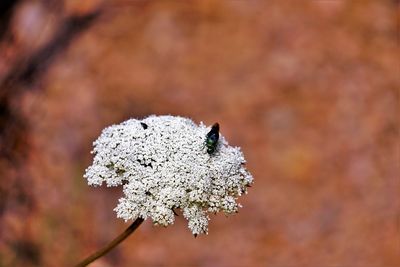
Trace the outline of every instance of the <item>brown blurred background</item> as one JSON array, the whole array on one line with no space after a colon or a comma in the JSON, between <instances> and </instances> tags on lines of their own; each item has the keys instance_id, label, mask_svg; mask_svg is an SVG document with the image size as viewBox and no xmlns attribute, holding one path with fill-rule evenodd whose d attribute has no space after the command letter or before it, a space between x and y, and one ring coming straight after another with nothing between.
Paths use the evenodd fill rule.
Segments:
<instances>
[{"instance_id":1,"label":"brown blurred background","mask_svg":"<svg viewBox=\"0 0 400 267\"><path fill-rule=\"evenodd\" d=\"M400 9L398 0L332 1L251 1L241 0L219 1L104 1L2 0L0 20L0 266L71 266L104 245L129 225L116 218L113 209L122 193L120 188L89 188L81 175L92 161L91 144L105 126L133 117L140 118L152 114L169 114L185 116L210 124L219 121L223 135L234 145L242 147L255 181L248 194L240 199L244 207L236 216L212 215L208 236L193 237L181 215L171 228L154 227L149 220L115 250L90 266L190 266L359 267L400 267L399 97L400 79L399 19Z\"/></svg>"}]
</instances>

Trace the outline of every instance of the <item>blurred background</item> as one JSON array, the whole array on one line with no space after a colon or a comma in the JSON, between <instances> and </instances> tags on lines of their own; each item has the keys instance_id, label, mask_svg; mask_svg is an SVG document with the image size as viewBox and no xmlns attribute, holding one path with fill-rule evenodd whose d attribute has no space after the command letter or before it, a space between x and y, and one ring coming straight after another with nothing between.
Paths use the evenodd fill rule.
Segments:
<instances>
[{"instance_id":1,"label":"blurred background","mask_svg":"<svg viewBox=\"0 0 400 267\"><path fill-rule=\"evenodd\" d=\"M185 116L207 124L220 123L222 133L232 145L240 146L245 153L248 168L255 178L255 185L239 201L245 207L235 216L211 216L209 235L193 238L182 215L171 228L154 227L148 220L121 245L90 266L190 266L359 267L400 267L400 174L399 101L400 75L399 23L400 5L398 0L362 1L329 0L287 1L204 0L192 1L154 1L2 0L0 8L0 266L71 266L106 244L128 226L113 211L121 194L121 188L90 188L82 176L92 160L92 143L104 127L131 118L142 118L151 114L168 114Z\"/></svg>"}]
</instances>

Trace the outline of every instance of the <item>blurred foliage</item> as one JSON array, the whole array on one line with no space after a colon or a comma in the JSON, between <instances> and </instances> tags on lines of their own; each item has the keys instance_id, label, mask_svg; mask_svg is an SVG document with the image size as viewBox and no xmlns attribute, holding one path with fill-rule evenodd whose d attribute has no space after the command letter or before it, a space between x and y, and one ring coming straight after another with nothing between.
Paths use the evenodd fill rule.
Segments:
<instances>
[{"instance_id":1,"label":"blurred foliage","mask_svg":"<svg viewBox=\"0 0 400 267\"><path fill-rule=\"evenodd\" d=\"M399 61L399 2L391 0L338 1L213 1L209 0L187 1L52 1L4 1L0 17L0 170L0 266L70 266L105 244L129 225L116 218L113 210L121 193L119 188L89 188L81 176L91 161L91 143L105 126L130 118L158 114L182 115L210 124L219 121L222 133L233 144L242 147L256 181L249 194L241 199L244 208L234 217L214 216L210 223L210 235L194 239L179 216L174 226L163 229L145 222L133 236L92 266L352 266L369 267L400 266L400 214Z\"/></svg>"}]
</instances>

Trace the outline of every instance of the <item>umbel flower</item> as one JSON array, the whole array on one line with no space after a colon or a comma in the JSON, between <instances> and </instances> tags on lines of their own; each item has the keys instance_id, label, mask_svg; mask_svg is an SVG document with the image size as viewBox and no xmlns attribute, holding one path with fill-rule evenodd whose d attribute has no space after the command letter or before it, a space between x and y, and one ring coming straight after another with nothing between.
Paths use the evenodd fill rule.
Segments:
<instances>
[{"instance_id":1,"label":"umbel flower","mask_svg":"<svg viewBox=\"0 0 400 267\"><path fill-rule=\"evenodd\" d=\"M237 197L246 192L253 180L253 176L244 168L245 160L240 148L229 146L224 137L220 135L216 148L210 153L205 144L206 137L211 128L201 123L197 125L190 119L172 116L151 116L141 120L131 119L116 125L105 128L98 139L94 143L94 148L92 152L95 156L92 165L88 167L84 176L87 180L89 185L99 186L105 183L108 187L122 185L124 195L115 209L118 217L126 220L144 219L151 218L154 224L166 226L174 223L175 215L175 209L181 209L184 217L188 220L188 226L194 235L208 232L209 213L216 213L221 211L227 214L236 213L241 205L236 202Z\"/></svg>"}]
</instances>

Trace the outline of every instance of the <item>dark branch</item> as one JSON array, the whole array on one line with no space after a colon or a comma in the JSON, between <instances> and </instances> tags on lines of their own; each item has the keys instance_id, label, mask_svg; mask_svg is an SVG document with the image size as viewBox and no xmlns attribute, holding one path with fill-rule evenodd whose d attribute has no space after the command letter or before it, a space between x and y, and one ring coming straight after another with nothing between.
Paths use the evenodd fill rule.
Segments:
<instances>
[{"instance_id":1,"label":"dark branch","mask_svg":"<svg viewBox=\"0 0 400 267\"><path fill-rule=\"evenodd\" d=\"M78 35L86 30L100 14L99 10L81 16L73 16L66 18L51 40L46 45L35 52L28 58L21 59L10 71L1 83L0 88L5 89L11 85L30 85L35 81L40 78L41 74L44 73L58 55L61 54Z\"/></svg>"},{"instance_id":2,"label":"dark branch","mask_svg":"<svg viewBox=\"0 0 400 267\"><path fill-rule=\"evenodd\" d=\"M16 0L1 0L0 3L0 39L2 39L5 33L6 33L10 23L10 20L12 16L12 12L14 8L20 1Z\"/></svg>"}]
</instances>

